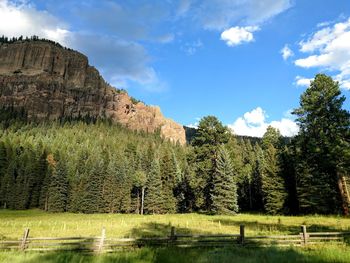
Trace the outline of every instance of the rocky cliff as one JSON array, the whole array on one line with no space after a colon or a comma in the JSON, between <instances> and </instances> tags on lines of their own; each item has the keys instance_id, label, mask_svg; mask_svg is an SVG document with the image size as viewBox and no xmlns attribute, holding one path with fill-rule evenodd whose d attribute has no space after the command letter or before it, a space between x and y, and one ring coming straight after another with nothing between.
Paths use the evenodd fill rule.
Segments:
<instances>
[{"instance_id":1,"label":"rocky cliff","mask_svg":"<svg viewBox=\"0 0 350 263\"><path fill-rule=\"evenodd\" d=\"M106 117L120 123L133 130L142 130L148 132L154 132L159 129L162 137L181 144L186 144L185 131L181 125L163 116L159 107L147 106L141 102L135 103L128 94L112 87L106 83L95 68L89 65L87 57L78 52L66 49L44 41L32 41L0 44L0 107L12 107L25 110L29 118L42 119L55 119L65 116L75 117L87 115L95 117Z\"/></svg>"}]
</instances>

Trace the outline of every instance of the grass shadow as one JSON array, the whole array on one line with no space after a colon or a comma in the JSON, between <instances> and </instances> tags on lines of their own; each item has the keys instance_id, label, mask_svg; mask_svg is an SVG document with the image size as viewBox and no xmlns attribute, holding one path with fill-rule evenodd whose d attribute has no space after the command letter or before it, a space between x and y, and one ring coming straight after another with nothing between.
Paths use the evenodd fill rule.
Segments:
<instances>
[{"instance_id":1,"label":"grass shadow","mask_svg":"<svg viewBox=\"0 0 350 263\"><path fill-rule=\"evenodd\" d=\"M175 225L153 222L148 222L150 223L145 223L138 227L135 227L131 229L129 236L138 238L139 237L162 237L169 236L171 232L171 228L174 226L176 230L176 233L185 234L198 234L198 231L193 230L195 229L180 227ZM211 234L209 233L211 232L204 230L200 232L203 234Z\"/></svg>"},{"instance_id":2,"label":"grass shadow","mask_svg":"<svg viewBox=\"0 0 350 263\"><path fill-rule=\"evenodd\" d=\"M280 232L292 234L299 234L301 229L300 230L300 226L294 225L290 225L283 223L279 222L273 223L263 223L258 221L254 221L240 220L241 221L226 219L214 219L213 221L220 224L228 226L233 226L238 227L241 225L245 225L246 229L257 233L262 232ZM312 224L307 226L307 231L310 232L332 232L332 231L336 232L340 231L338 228L334 227L327 226L319 224Z\"/></svg>"},{"instance_id":3,"label":"grass shadow","mask_svg":"<svg viewBox=\"0 0 350 263\"><path fill-rule=\"evenodd\" d=\"M182 248L166 247L164 248L144 248L131 251L124 251L116 253L96 255L90 254L84 254L76 252L31 253L21 254L12 254L4 255L0 253L0 261L7 262L25 262L32 263L41 262L45 263L82 262L91 262L108 263L112 262L121 263L131 263L136 262L141 263L198 263L224 263L229 262L252 263L258 262L261 263L278 263L283 262L287 263L298 262L311 263L315 262L322 263L330 262L337 263L344 263L350 261L350 257L349 250L339 247L330 247L327 249L313 250L289 248L281 248L273 247L252 249L246 248Z\"/></svg>"}]
</instances>

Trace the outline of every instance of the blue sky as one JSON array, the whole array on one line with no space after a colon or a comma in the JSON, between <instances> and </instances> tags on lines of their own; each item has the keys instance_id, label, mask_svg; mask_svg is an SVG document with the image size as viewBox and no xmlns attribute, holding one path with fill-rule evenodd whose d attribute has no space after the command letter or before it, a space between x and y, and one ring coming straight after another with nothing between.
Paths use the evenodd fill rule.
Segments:
<instances>
[{"instance_id":1,"label":"blue sky","mask_svg":"<svg viewBox=\"0 0 350 263\"><path fill-rule=\"evenodd\" d=\"M89 56L90 64L97 67L105 79L114 86L128 90L129 94L151 105L159 105L164 115L186 125L196 125L199 118L208 115L215 115L238 134L261 136L269 124L279 128L284 135L294 135L298 129L289 112L298 105L300 95L317 72L327 73L339 81L344 94L349 98L350 80L350 2L346 0L167 0L151 1L138 0L122 1L73 1L58 1L46 0L18 1L0 0L0 33L8 36L29 35L34 34L55 40L80 51Z\"/></svg>"}]
</instances>

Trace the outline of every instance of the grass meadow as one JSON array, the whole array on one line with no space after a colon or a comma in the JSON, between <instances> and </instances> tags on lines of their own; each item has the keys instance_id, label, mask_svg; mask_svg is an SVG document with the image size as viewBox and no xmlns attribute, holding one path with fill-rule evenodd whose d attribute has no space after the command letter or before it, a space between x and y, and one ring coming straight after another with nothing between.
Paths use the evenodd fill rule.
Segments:
<instances>
[{"instance_id":1,"label":"grass meadow","mask_svg":"<svg viewBox=\"0 0 350 263\"><path fill-rule=\"evenodd\" d=\"M239 234L239 225L244 224L246 228L246 235L289 234L295 234L300 232L300 225L307 225L308 231L350 231L350 219L339 216L271 216L255 214L241 214L234 216L215 216L196 214L152 215L114 214L84 214L62 213L49 213L38 210L15 211L9 210L0 210L0 239L19 239L23 234L24 228L30 227L30 237L99 236L103 227L105 227L107 237L138 237L165 236L170 233L171 226L175 226L177 233L210 234ZM277 247L253 248L174 248L170 247L158 248L144 248L118 252L110 254L96 255L88 255L75 252L63 252L41 253L27 252L23 253L13 252L0 252L0 262L120 262L218 262L325 262L350 262L350 245L332 245L326 245L310 246L303 248L286 247L282 248Z\"/></svg>"}]
</instances>

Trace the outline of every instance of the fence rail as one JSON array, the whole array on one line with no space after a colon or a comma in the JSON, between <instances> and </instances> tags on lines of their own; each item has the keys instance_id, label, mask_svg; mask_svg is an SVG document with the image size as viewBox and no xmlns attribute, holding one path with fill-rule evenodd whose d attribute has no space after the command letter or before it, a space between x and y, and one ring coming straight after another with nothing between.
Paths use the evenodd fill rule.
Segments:
<instances>
[{"instance_id":1,"label":"fence rail","mask_svg":"<svg viewBox=\"0 0 350 263\"><path fill-rule=\"evenodd\" d=\"M246 246L248 247L277 245L278 246L306 246L311 244L315 244L323 242L335 242L337 243L350 241L350 232L307 232L306 226L301 226L301 231L299 234L285 235L245 236L245 225L241 225L239 234L198 235L176 234L176 230L173 226L169 236L152 238L107 238L105 228L102 229L101 236L95 237L29 237L30 229L26 228L22 238L18 240L0 240L0 250L42 251L59 251L63 250L74 251L86 251L98 253L106 252L110 252L129 247L158 246L198 247Z\"/></svg>"}]
</instances>

